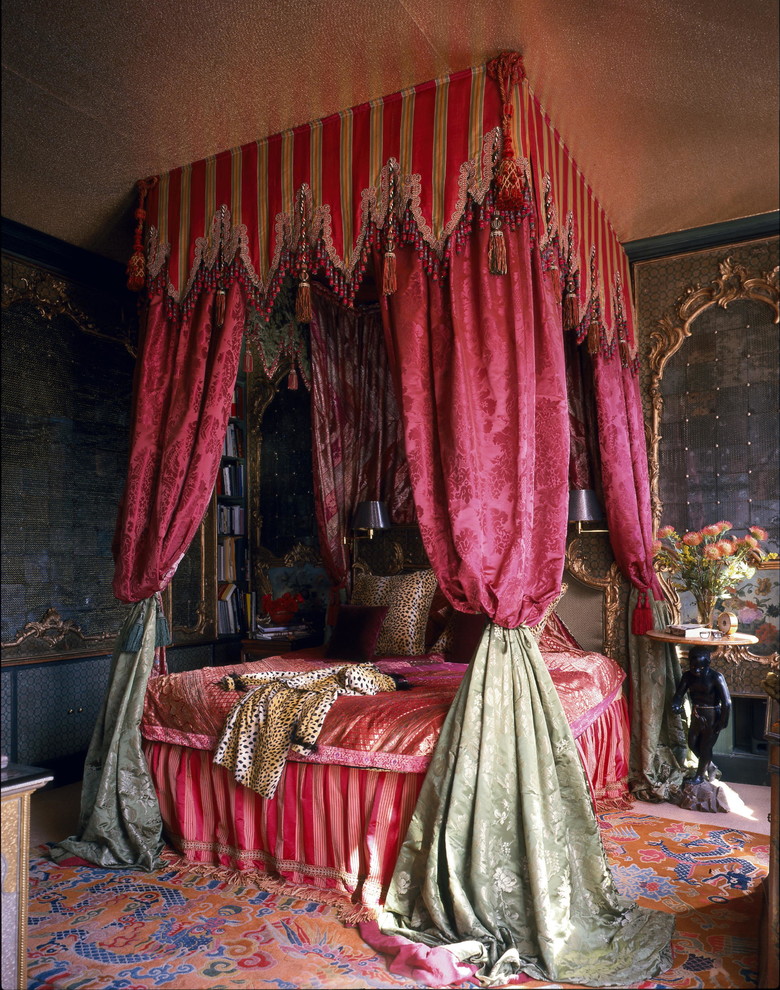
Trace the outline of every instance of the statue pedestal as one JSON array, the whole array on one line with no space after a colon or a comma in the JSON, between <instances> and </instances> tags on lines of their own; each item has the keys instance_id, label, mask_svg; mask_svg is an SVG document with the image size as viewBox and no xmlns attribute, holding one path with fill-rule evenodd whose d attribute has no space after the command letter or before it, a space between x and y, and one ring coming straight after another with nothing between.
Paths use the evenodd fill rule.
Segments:
<instances>
[{"instance_id":1,"label":"statue pedestal","mask_svg":"<svg viewBox=\"0 0 780 990\"><path fill-rule=\"evenodd\" d=\"M728 813L731 809L728 802L727 789L716 781L705 781L697 783L688 781L683 785L679 807L690 810L713 813Z\"/></svg>"}]
</instances>

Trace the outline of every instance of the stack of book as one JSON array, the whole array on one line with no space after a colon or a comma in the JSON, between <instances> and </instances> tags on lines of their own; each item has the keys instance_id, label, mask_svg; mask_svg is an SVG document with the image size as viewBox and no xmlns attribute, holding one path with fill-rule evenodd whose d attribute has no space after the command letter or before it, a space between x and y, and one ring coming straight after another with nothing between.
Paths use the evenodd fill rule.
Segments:
<instances>
[{"instance_id":1,"label":"stack of book","mask_svg":"<svg viewBox=\"0 0 780 990\"><path fill-rule=\"evenodd\" d=\"M298 623L285 626L268 626L258 625L254 633L254 638L266 640L283 639L297 639L305 637L309 634L309 627L304 623Z\"/></svg>"},{"instance_id":2,"label":"stack of book","mask_svg":"<svg viewBox=\"0 0 780 990\"><path fill-rule=\"evenodd\" d=\"M683 638L700 639L702 633L711 633L716 631L714 629L698 623L681 623L679 624L672 624L667 627L667 632L671 635L677 636Z\"/></svg>"},{"instance_id":3,"label":"stack of book","mask_svg":"<svg viewBox=\"0 0 780 990\"><path fill-rule=\"evenodd\" d=\"M243 606L236 584L227 582L218 584L218 604L217 621L219 634L234 634L239 633L244 625Z\"/></svg>"}]
</instances>

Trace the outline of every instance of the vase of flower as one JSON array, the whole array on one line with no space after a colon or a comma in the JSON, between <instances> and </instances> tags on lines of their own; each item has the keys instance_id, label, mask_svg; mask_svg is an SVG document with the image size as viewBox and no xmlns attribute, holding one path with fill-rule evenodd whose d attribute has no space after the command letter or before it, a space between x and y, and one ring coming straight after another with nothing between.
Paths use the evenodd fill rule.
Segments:
<instances>
[{"instance_id":1,"label":"vase of flower","mask_svg":"<svg viewBox=\"0 0 780 990\"><path fill-rule=\"evenodd\" d=\"M758 526L750 527L746 536L727 535L732 528L731 522L721 521L704 527L700 530L687 532L681 536L670 526L661 527L653 546L655 564L659 570L671 572L673 588L693 594L698 613L697 622L712 628L715 607L718 600L728 594L734 594L738 584L753 576L755 570L763 561L776 558L777 554L763 552L760 542L768 540L767 533Z\"/></svg>"},{"instance_id":2,"label":"vase of flower","mask_svg":"<svg viewBox=\"0 0 780 990\"><path fill-rule=\"evenodd\" d=\"M697 619L698 623L708 628L713 628L714 612L718 598L713 594L703 593L694 596L697 612Z\"/></svg>"}]
</instances>

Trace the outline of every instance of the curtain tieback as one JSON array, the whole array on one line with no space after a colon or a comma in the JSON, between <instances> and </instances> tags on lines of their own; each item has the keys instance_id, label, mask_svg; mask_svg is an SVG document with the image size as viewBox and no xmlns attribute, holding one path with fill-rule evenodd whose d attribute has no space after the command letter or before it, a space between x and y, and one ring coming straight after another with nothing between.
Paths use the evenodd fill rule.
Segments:
<instances>
[{"instance_id":1,"label":"curtain tieback","mask_svg":"<svg viewBox=\"0 0 780 990\"><path fill-rule=\"evenodd\" d=\"M631 628L632 634L639 636L644 634L653 628L654 621L647 591L640 591L637 602L633 614Z\"/></svg>"}]
</instances>

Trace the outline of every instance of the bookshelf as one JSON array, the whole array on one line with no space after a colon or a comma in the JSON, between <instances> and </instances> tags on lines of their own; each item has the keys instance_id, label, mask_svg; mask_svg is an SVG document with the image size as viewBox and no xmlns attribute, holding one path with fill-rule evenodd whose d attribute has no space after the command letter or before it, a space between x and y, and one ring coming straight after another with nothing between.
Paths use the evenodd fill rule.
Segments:
<instances>
[{"instance_id":1,"label":"bookshelf","mask_svg":"<svg viewBox=\"0 0 780 990\"><path fill-rule=\"evenodd\" d=\"M216 573L217 577L217 632L219 637L244 635L251 632L256 611L250 580L251 568L247 511L248 507L247 466L246 373L242 370L237 377L230 415L224 441L220 467L215 486L217 545Z\"/></svg>"}]
</instances>

